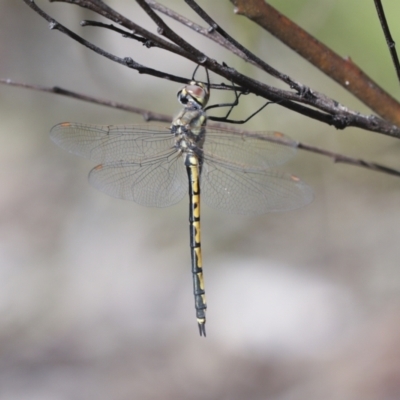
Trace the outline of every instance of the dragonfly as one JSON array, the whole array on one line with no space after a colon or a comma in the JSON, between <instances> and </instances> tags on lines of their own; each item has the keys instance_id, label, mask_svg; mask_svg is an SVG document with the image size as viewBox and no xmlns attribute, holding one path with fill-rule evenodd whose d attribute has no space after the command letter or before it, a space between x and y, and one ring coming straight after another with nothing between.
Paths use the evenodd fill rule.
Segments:
<instances>
[{"instance_id":1,"label":"dragonfly","mask_svg":"<svg viewBox=\"0 0 400 400\"><path fill-rule=\"evenodd\" d=\"M272 169L292 158L295 152L294 147L280 145L267 140L277 138L291 142L288 137L278 132L235 133L229 127L207 128L207 109L214 108L219 105L207 106L210 95L210 85L207 73L207 85L193 79L177 93L177 97L183 108L175 118L169 128L156 125L97 125L67 122L56 125L51 129L50 136L55 143L73 154L88 158L99 164L89 172L89 182L96 188L112 197L133 201L143 206L158 207L167 207L177 203L189 192L189 219L191 266L196 315L200 336L206 336L206 312L207 306L203 274L200 216L200 200L212 207L225 212L236 214L259 215L268 212L293 210L309 203L313 196L311 188L297 177ZM221 122L222 117L213 117ZM220 106L236 105L232 103Z\"/></svg>"}]
</instances>

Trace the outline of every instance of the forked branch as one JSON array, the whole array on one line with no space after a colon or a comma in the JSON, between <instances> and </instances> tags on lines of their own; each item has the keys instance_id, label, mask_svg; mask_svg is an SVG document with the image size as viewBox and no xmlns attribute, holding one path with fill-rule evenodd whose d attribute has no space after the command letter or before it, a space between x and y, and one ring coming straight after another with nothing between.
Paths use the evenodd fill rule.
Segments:
<instances>
[{"instance_id":1,"label":"forked branch","mask_svg":"<svg viewBox=\"0 0 400 400\"><path fill-rule=\"evenodd\" d=\"M292 21L287 18L263 0L230 0L235 6L235 12L250 19L268 31L334 80L383 118L400 127L400 104L386 92L354 63L350 58L343 58L334 52L322 43L310 35Z\"/></svg>"},{"instance_id":2,"label":"forked branch","mask_svg":"<svg viewBox=\"0 0 400 400\"><path fill-rule=\"evenodd\" d=\"M98 0L54 0L73 4L87 8L107 18L140 36L152 44L202 65L215 73L240 86L243 91L255 94L271 101L279 102L280 105L309 117L341 129L351 126L357 127L395 137L400 137L400 128L374 115L363 115L344 106L322 94L310 89L290 78L288 82L292 82L298 90L302 88L306 90L297 93L292 91L282 90L265 84L250 77L246 76L231 68L212 59L198 50L170 29L160 17L148 6L155 3L142 0L136 0L158 25L160 33L166 36L172 43L153 34L128 19ZM135 69L140 73L144 73L163 78L185 83L187 80L145 66L128 57L122 58L115 56L103 50L74 33L46 14L31 0L22 0L51 23L51 28L56 29L101 55L130 68ZM222 30L213 23L212 28L221 34ZM223 34L225 41L229 41L230 35ZM237 47L237 42L233 42L233 47ZM251 53L247 53L246 57L251 57ZM192 0L187 3L196 4ZM252 61L258 63L253 57Z\"/></svg>"},{"instance_id":3,"label":"forked branch","mask_svg":"<svg viewBox=\"0 0 400 400\"><path fill-rule=\"evenodd\" d=\"M158 32L167 39L154 34L117 12L100 0L49 0L77 5L88 9L112 21L114 25L95 21L84 21L81 25L99 27L136 40L150 49L156 47L192 61L203 66L218 75L239 86L238 91L255 94L301 114L341 129L352 126L400 138L400 128L392 123L400 124L400 105L383 91L349 60L343 60L276 11L263 0L231 0L236 6L236 12L247 16L266 28L306 58L314 62L334 79L342 83L345 88L357 96L388 121L373 115L362 115L355 111L349 109L323 94L311 89L269 65L248 50L230 35L193 0L184 0L204 21L209 27L202 27L153 0L135 0L153 20L158 27ZM174 32L154 10L161 12L199 33L213 40L242 58L287 84L289 90L283 90L263 83L243 74L209 57ZM31 8L49 22L50 28L57 30L102 56L139 72L185 84L189 79L150 68L137 62L129 57L119 57L100 48L64 26L42 10L33 0L22 0ZM50 88L13 82L9 80L0 80L0 83L53 93L140 114L146 120L169 122L171 118L165 115L111 101L88 96L57 87ZM297 148L328 157L339 163L344 163L397 176L400 176L400 171L378 164L332 152L302 143L276 138L266 138L260 135L258 139L274 141L279 144ZM232 85L214 84L212 88L232 90ZM230 128L232 132L249 135L258 135L247 131Z\"/></svg>"}]
</instances>

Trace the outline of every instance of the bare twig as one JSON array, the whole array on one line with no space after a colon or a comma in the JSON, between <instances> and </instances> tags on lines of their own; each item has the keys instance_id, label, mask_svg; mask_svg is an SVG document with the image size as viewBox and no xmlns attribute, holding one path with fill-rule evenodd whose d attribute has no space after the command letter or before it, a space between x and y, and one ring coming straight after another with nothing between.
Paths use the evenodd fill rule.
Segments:
<instances>
[{"instance_id":1,"label":"bare twig","mask_svg":"<svg viewBox=\"0 0 400 400\"><path fill-rule=\"evenodd\" d=\"M127 67L136 70L141 74L146 74L160 78L184 84L188 83L190 79L178 76L150 68L140 64L129 57L121 58L114 55L104 50L81 37L70 30L43 11L33 0L22 0L31 8L46 20L49 22L50 29L59 31L98 54ZM51 0L54 2L64 2L84 6L89 9L93 4L92 2L85 0ZM157 40L152 40L153 35L151 33L150 38L145 39L152 42L152 46L146 46L149 47L157 46L165 50L171 50L164 47L164 41L157 36L155 36ZM210 87L220 90L233 90L232 86L224 84L214 84ZM122 34L126 34L126 31L121 31L114 27L112 30ZM237 91L248 92L248 89L244 88L235 88ZM83 26L88 25L94 25L94 23L84 23ZM116 17L114 14L112 20L117 19L118 13ZM100 22L98 25L104 27ZM102 15L109 15L103 12ZM142 30L142 32L147 32L146 30ZM109 25L107 29L111 29Z\"/></svg>"},{"instance_id":2,"label":"bare twig","mask_svg":"<svg viewBox=\"0 0 400 400\"><path fill-rule=\"evenodd\" d=\"M253 55L249 52L244 53L245 49L232 38L224 31L192 0L184 0L211 25L211 32L180 16L176 13L157 3L153 0L146 0L151 7L162 12L196 31L201 33L206 37L211 38L247 61L251 62L257 66L264 65L262 60ZM321 109L329 113L332 113L332 103L328 105L326 103L328 99L322 94L310 89L302 84L295 82L288 76L278 73L276 74L272 71L276 71L272 67L268 66L261 69L270 73L274 76L282 75L284 82L287 76L287 82L292 84L292 86L302 93L303 99L307 98L310 100L309 104ZM219 35L210 35L215 32L220 33L224 38L228 38L232 42L218 40ZM344 125L348 124L349 119L345 122L340 118L333 124L339 129L344 128L338 125L339 120L344 123ZM333 102L339 109L343 110L345 107L336 102ZM372 116L369 116L370 121L375 120L376 122L376 117ZM286 98L287 93L281 97ZM392 135L398 137L396 132ZM299 101L297 99L292 97L291 99ZM393 129L398 130L390 124ZM234 48L236 44L238 48ZM315 119L319 119L318 115Z\"/></svg>"},{"instance_id":3,"label":"bare twig","mask_svg":"<svg viewBox=\"0 0 400 400\"><path fill-rule=\"evenodd\" d=\"M336 153L323 149L313 146L305 144L300 142L290 141L273 137L265 137L265 135L250 132L246 131L242 131L248 136L256 137L261 140L264 140L292 147L331 158L335 163L342 163L359 167L364 168L378 172L384 173L395 176L400 177L400 170L398 170L375 163L366 161L361 159L350 157L342 154Z\"/></svg>"},{"instance_id":4,"label":"bare twig","mask_svg":"<svg viewBox=\"0 0 400 400\"><path fill-rule=\"evenodd\" d=\"M266 72L275 77L288 84L291 88L295 89L299 93L304 93L308 91L304 86L296 82L291 78L287 75L281 73L271 66L262 60L243 46L232 37L217 24L195 1L191 0L184 0L203 20L209 24L211 28L217 32L230 43L245 55L249 60L251 60Z\"/></svg>"},{"instance_id":5,"label":"bare twig","mask_svg":"<svg viewBox=\"0 0 400 400\"><path fill-rule=\"evenodd\" d=\"M60 95L91 103L113 108L141 115L145 121L171 122L172 118L168 115L152 112L141 108L135 107L118 102L102 99L90 96L61 88L56 86L52 87L48 87L39 85L32 85L13 81L9 79L0 79L0 83L3 84L43 92L51 93Z\"/></svg>"},{"instance_id":6,"label":"bare twig","mask_svg":"<svg viewBox=\"0 0 400 400\"><path fill-rule=\"evenodd\" d=\"M381 25L392 59L399 82L400 82L400 65L397 53L395 46L395 43L391 35L389 27L387 23L384 11L381 0L374 0L377 12Z\"/></svg>"},{"instance_id":7,"label":"bare twig","mask_svg":"<svg viewBox=\"0 0 400 400\"><path fill-rule=\"evenodd\" d=\"M156 10L164 14L185 26L191 29L197 33L202 35L207 38L212 40L216 43L230 51L238 56L254 65L259 67L256 63L248 58L244 53L239 50L220 35L216 31L212 29L207 29L199 25L185 17L179 14L165 6L160 4L154 0L146 0L146 1L152 9Z\"/></svg>"},{"instance_id":8,"label":"bare twig","mask_svg":"<svg viewBox=\"0 0 400 400\"><path fill-rule=\"evenodd\" d=\"M180 77L149 68L136 62L129 57L121 58L107 52L76 34L54 19L37 6L33 0L22 0L31 8L49 22L50 29L60 31L79 43L90 49L100 55L120 64L136 70L140 73L143 73L154 76L185 84L188 82L188 79ZM72 0L64 0L68 2L72 2ZM52 0L55 1L62 1L60 0Z\"/></svg>"},{"instance_id":9,"label":"bare twig","mask_svg":"<svg viewBox=\"0 0 400 400\"><path fill-rule=\"evenodd\" d=\"M135 23L102 2L97 0L50 0L53 2L60 2L72 4L89 9L118 24L135 33L140 35L157 44L159 47L181 56L189 58L191 57L182 49L174 44L169 42L150 32ZM22 0L27 4L35 2L30 0ZM192 61L196 62L194 59Z\"/></svg>"},{"instance_id":10,"label":"bare twig","mask_svg":"<svg viewBox=\"0 0 400 400\"><path fill-rule=\"evenodd\" d=\"M116 32L120 34L124 37L136 40L144 45L149 48L154 46L158 47L156 43L154 43L149 40L138 35L136 35L132 33L121 29L111 24L106 24L96 21L84 20L82 21L81 21L80 25L84 27L89 26L99 27L107 29Z\"/></svg>"},{"instance_id":11,"label":"bare twig","mask_svg":"<svg viewBox=\"0 0 400 400\"><path fill-rule=\"evenodd\" d=\"M255 137L259 139L275 143L281 145L299 149L330 158L336 163L343 163L359 167L400 177L400 171L398 170L375 163L333 152L286 138L281 138L278 136L266 136L257 132L251 132L241 129L235 128L229 125L218 123L209 123L207 126L211 128L216 128L221 127L232 132L239 135L243 135ZM15 82L8 79L0 79L0 83L7 85L19 87L32 90L57 94L91 103L126 111L141 115L147 121L154 121L171 123L172 119L170 116L135 107L121 103L97 98L57 87L48 87L37 85L30 85L25 83Z\"/></svg>"},{"instance_id":12,"label":"bare twig","mask_svg":"<svg viewBox=\"0 0 400 400\"><path fill-rule=\"evenodd\" d=\"M244 15L264 28L325 73L354 95L383 118L390 121L400 127L400 104L352 62L350 58L344 59L310 35L263 0L230 0L235 6L235 11L237 14Z\"/></svg>"},{"instance_id":13,"label":"bare twig","mask_svg":"<svg viewBox=\"0 0 400 400\"><path fill-rule=\"evenodd\" d=\"M260 63L253 60L251 53L247 55L240 50L242 46L218 27L216 30L212 28L218 25L208 16L203 17L213 26L207 30L201 27L171 10L159 4L153 0L145 0L152 8L161 12L171 17L181 23L197 32L202 34L220 44L240 57L269 73L269 68L261 68L262 60L257 59ZM339 114L346 108L334 100L331 102L326 96L299 83L295 82L297 84L296 89L300 91L304 101L307 98L311 101L308 103L331 114L333 106L338 108L334 114ZM336 121L331 123L326 120L324 122L334 125L337 129L344 129L352 118L344 120L338 117ZM308 110L294 110L310 117L321 120L320 115L314 116L308 114ZM302 101L296 98L288 97L287 92L282 94L282 98L290 98L296 101ZM195 8L199 6L192 0L186 0ZM232 44L227 40L217 33L221 33L226 37L231 38ZM376 121L376 117L370 116L366 118ZM200 15L204 16L204 11L200 10ZM398 137L394 131L391 135ZM392 128L388 129L398 129L389 124ZM288 78L289 82L294 81L290 78ZM239 48L237 48L233 43L237 44Z\"/></svg>"},{"instance_id":14,"label":"bare twig","mask_svg":"<svg viewBox=\"0 0 400 400\"><path fill-rule=\"evenodd\" d=\"M354 126L395 137L400 137L400 129L392 124L374 116L366 116L350 110L337 102L321 94L304 96L289 91L285 91L265 84L248 77L225 65L221 65L214 60L206 56L177 35L165 24L143 0L137 0L149 15L155 20L163 34L178 44L178 46L168 42L152 34L128 20L98 0L57 0L86 7L138 33L145 38L168 49L164 43L168 43L172 48L174 53L195 61L203 61L203 65L210 70L231 81L248 91L271 101L277 102L287 108L340 129L350 126ZM179 82L186 83L188 80L146 67L129 58L122 59L104 51L72 32L49 16L36 5L33 0L22 0L51 23L51 28L59 30L96 52L124 65L143 73ZM305 106L299 103L307 104Z\"/></svg>"},{"instance_id":15,"label":"bare twig","mask_svg":"<svg viewBox=\"0 0 400 400\"><path fill-rule=\"evenodd\" d=\"M135 0L149 16L155 22L158 27L158 33L166 37L188 53L192 55L193 59L196 63L201 65L205 64L208 58L206 55L191 45L167 26L164 22L150 7L145 0Z\"/></svg>"},{"instance_id":16,"label":"bare twig","mask_svg":"<svg viewBox=\"0 0 400 400\"><path fill-rule=\"evenodd\" d=\"M197 59L201 61L200 64L242 86L247 87L254 93L273 101L278 101L282 105L293 110L299 110L297 105L292 104L286 101L281 101L281 99L287 99L300 101L319 108L327 112L331 112L333 107L344 112L346 108L322 95L314 96L312 92L308 90L308 96L296 95L289 92L281 91L282 96L276 97L271 93L276 89L256 81L243 75L232 69L220 65L207 57L173 32L164 22L161 18L156 15L146 2L145 0L136 0L137 2L155 22L159 28L160 33L188 51L193 53ZM302 112L311 117L331 124L340 129L346 126L353 125L353 121L358 120L359 113L355 113L348 115L349 119L340 117L339 113L334 116L337 117L329 122L321 113L316 114L311 110L303 107ZM392 136L399 137L399 128L395 127L392 124L386 134ZM373 121L378 122L375 116L368 116L369 122ZM265 89L269 91L268 95L261 91L260 88ZM206 18L205 13L201 15ZM225 39L229 36L225 34ZM192 4L192 1L186 0ZM365 124L371 126L371 123ZM225 67L228 71L224 71Z\"/></svg>"},{"instance_id":17,"label":"bare twig","mask_svg":"<svg viewBox=\"0 0 400 400\"><path fill-rule=\"evenodd\" d=\"M248 78L232 69L228 67L219 65L215 60L208 59L207 67L213 71L232 80L246 88L244 89L249 92L249 84L254 93L273 101L279 101L281 105L310 117L335 126L342 129L347 125L347 121L351 121L351 118L333 118L329 115L308 108L292 102L291 100L302 101L301 96L280 90ZM50 28L58 30L99 54L130 68L138 70L138 72L182 83L188 83L187 79L182 78L146 67L127 57L122 59L103 50L74 33L51 17L38 7L33 0L22 0L30 7L50 23ZM86 0L55 0L80 5L89 8L97 10L99 4L96 0L95 4ZM159 41L160 39L151 35L148 39L160 44L161 47L164 43ZM103 11L101 15L108 16L110 12L109 8L107 12ZM112 19L118 21L118 14L112 16ZM386 127L385 131L390 132L391 127ZM141 34L145 34L147 31L141 29ZM286 97L287 101L280 101ZM194 59L192 55L189 59ZM376 124L375 128L380 124ZM398 133L400 137L400 129ZM224 85L225 89L228 86ZM183 38L181 42L183 44Z\"/></svg>"}]
</instances>

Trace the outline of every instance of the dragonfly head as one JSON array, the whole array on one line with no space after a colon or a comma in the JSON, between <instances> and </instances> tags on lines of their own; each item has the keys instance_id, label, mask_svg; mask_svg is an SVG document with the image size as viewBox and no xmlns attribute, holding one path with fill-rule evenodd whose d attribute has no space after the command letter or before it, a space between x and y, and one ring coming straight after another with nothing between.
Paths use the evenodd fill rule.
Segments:
<instances>
[{"instance_id":1,"label":"dragonfly head","mask_svg":"<svg viewBox=\"0 0 400 400\"><path fill-rule=\"evenodd\" d=\"M200 109L205 107L209 99L209 91L205 85L201 82L191 81L189 85L187 85L180 90L177 94L178 100L181 104L193 106Z\"/></svg>"}]
</instances>

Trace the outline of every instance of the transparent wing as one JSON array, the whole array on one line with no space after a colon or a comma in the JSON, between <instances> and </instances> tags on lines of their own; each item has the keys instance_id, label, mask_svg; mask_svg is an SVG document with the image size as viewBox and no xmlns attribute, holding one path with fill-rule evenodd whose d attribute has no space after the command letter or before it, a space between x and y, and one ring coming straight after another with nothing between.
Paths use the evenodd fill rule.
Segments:
<instances>
[{"instance_id":1,"label":"transparent wing","mask_svg":"<svg viewBox=\"0 0 400 400\"><path fill-rule=\"evenodd\" d=\"M284 146L273 142L274 139L284 140L286 142L296 144L293 140L281 133L272 131L264 132L253 132L244 134L235 133L228 129L207 129L206 137L203 149L205 157L213 159L215 157L220 159L229 160L247 167L269 168L283 164L293 157L296 151L294 147Z\"/></svg>"},{"instance_id":2,"label":"transparent wing","mask_svg":"<svg viewBox=\"0 0 400 400\"><path fill-rule=\"evenodd\" d=\"M174 145L174 138L169 129L158 126L146 125L95 125L75 123L62 123L53 127L50 132L51 139L59 146L74 154L94 160L101 163L106 163L116 161L133 161L150 157L169 149Z\"/></svg>"},{"instance_id":3,"label":"transparent wing","mask_svg":"<svg viewBox=\"0 0 400 400\"><path fill-rule=\"evenodd\" d=\"M298 208L311 202L313 196L311 188L295 176L272 170L258 168L244 168L221 162L215 162L208 160L203 166L201 178L201 194L205 203L214 208L230 213L256 215L276 211L285 211Z\"/></svg>"},{"instance_id":4,"label":"transparent wing","mask_svg":"<svg viewBox=\"0 0 400 400\"><path fill-rule=\"evenodd\" d=\"M178 153L175 151L168 156L162 158L158 157L153 158L141 163L127 162L124 161L101 164L91 170L89 177L89 181L94 187L111 196L122 199L134 201L141 205L155 207L166 207L174 204L181 200L187 191L188 185L186 171L182 160Z\"/></svg>"},{"instance_id":5,"label":"transparent wing","mask_svg":"<svg viewBox=\"0 0 400 400\"><path fill-rule=\"evenodd\" d=\"M62 123L52 128L50 135L54 142L72 153L95 160L102 163L91 171L89 178L92 185L111 196L134 201L142 205L162 207L171 205L181 200L187 189L187 179L184 165L175 147L174 135L168 130L158 126L144 125L109 126L72 123ZM267 140L277 138L295 144L291 139L277 132L256 132L249 134L237 134L228 129L208 129L203 151L204 165L202 176L202 190L205 202L212 206L232 213L259 214L269 211L287 210L299 207L311 201L312 193L309 187L296 178L268 169L274 166L282 164L292 157L295 152L294 148L280 145Z\"/></svg>"}]
</instances>

